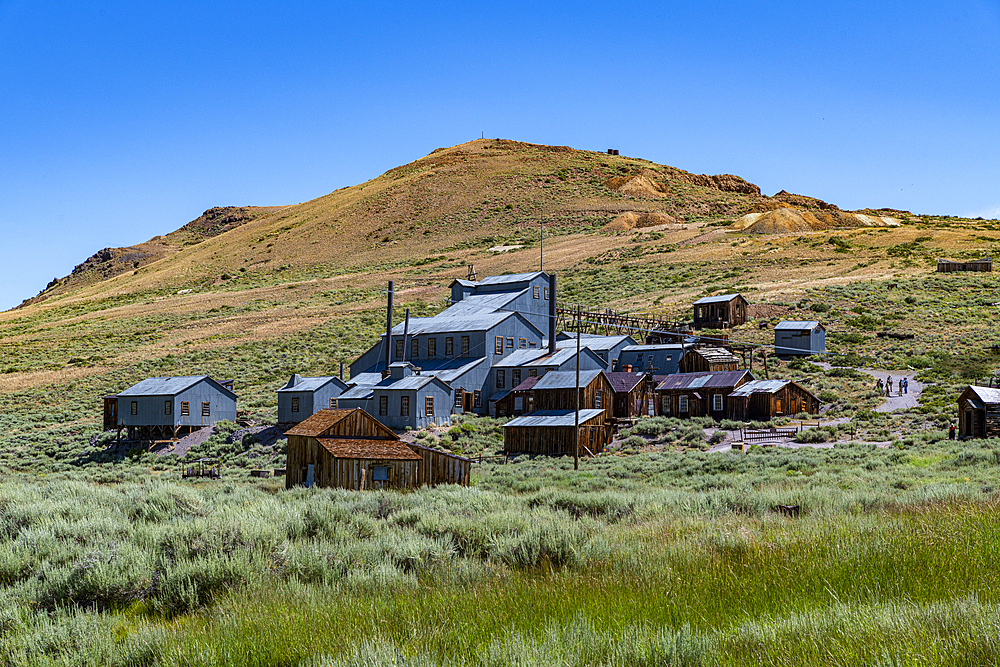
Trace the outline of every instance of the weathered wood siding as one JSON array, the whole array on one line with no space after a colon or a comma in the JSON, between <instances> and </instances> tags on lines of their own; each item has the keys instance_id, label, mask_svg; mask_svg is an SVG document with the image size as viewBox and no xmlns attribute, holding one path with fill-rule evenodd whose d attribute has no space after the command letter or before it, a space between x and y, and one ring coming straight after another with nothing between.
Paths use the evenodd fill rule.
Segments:
<instances>
[{"instance_id":1,"label":"weathered wood siding","mask_svg":"<svg viewBox=\"0 0 1000 667\"><path fill-rule=\"evenodd\" d=\"M319 487L329 487L356 490L417 488L421 462L415 460L345 459L333 457L314 437L290 435L287 440L286 489L307 483L308 465L314 465L313 484ZM373 466L388 466L388 480L376 482L373 478ZM362 474L365 478L362 487Z\"/></svg>"},{"instance_id":2,"label":"weathered wood siding","mask_svg":"<svg viewBox=\"0 0 1000 667\"><path fill-rule=\"evenodd\" d=\"M699 354L697 350L693 350L684 355L679 362L679 373L711 372L739 370L741 366L740 361L736 358L726 361L709 360Z\"/></svg>"},{"instance_id":3,"label":"weathered wood siding","mask_svg":"<svg viewBox=\"0 0 1000 667\"><path fill-rule=\"evenodd\" d=\"M706 328L727 328L739 326L746 323L748 303L744 297L737 295L729 301L703 304L693 305L694 329Z\"/></svg>"},{"instance_id":4,"label":"weathered wood siding","mask_svg":"<svg viewBox=\"0 0 1000 667\"><path fill-rule=\"evenodd\" d=\"M992 403L985 403L983 407L977 407L969 400L975 396L971 388L965 390L959 398L958 404L959 412L959 425L958 432L960 437L985 438L995 438L1000 437L1000 404Z\"/></svg>"},{"instance_id":5,"label":"weathered wood siding","mask_svg":"<svg viewBox=\"0 0 1000 667\"><path fill-rule=\"evenodd\" d=\"M984 259L965 262L958 262L942 259L937 259L937 271L940 272L992 272L992 258L984 258Z\"/></svg>"},{"instance_id":6,"label":"weathered wood siding","mask_svg":"<svg viewBox=\"0 0 1000 667\"><path fill-rule=\"evenodd\" d=\"M597 393L601 392L602 399L600 409L604 410L604 421L610 420L614 412L613 402L614 398L614 391L606 376L602 373L596 376L587 386L580 388L580 409L597 409ZM544 389L532 389L534 410L576 410L575 388Z\"/></svg>"},{"instance_id":7,"label":"weathered wood siding","mask_svg":"<svg viewBox=\"0 0 1000 667\"><path fill-rule=\"evenodd\" d=\"M790 383L774 393L756 392L745 398L733 397L728 398L730 418L744 421L757 420L764 421L779 416L791 416L801 412L815 414L819 412L820 401L808 392L794 383Z\"/></svg>"},{"instance_id":8,"label":"weathered wood siding","mask_svg":"<svg viewBox=\"0 0 1000 667\"><path fill-rule=\"evenodd\" d=\"M441 484L458 484L464 486L469 486L472 461L463 457L428 448L414 443L407 445L414 451L423 457L417 479L417 486L427 485L434 486Z\"/></svg>"},{"instance_id":9,"label":"weathered wood siding","mask_svg":"<svg viewBox=\"0 0 1000 667\"><path fill-rule=\"evenodd\" d=\"M543 426L534 426L512 427L506 426L504 432L504 452L513 454L520 453L560 456L565 455L573 456L575 444L574 426L547 427ZM611 427L603 422L602 415L580 425L580 456L588 455L587 450L594 454L601 452L611 439Z\"/></svg>"}]
</instances>

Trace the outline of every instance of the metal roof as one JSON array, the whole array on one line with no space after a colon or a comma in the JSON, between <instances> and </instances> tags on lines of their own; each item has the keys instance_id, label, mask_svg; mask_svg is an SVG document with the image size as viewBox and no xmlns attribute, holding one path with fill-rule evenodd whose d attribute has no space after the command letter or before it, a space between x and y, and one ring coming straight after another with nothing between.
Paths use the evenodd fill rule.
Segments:
<instances>
[{"instance_id":1,"label":"metal roof","mask_svg":"<svg viewBox=\"0 0 1000 667\"><path fill-rule=\"evenodd\" d=\"M534 386L535 390L544 389L571 389L576 387L576 372L575 371L551 371L545 374ZM588 386L595 378L604 371L598 370L591 370L587 371L581 370L579 375L580 381L579 386L584 387Z\"/></svg>"},{"instance_id":2,"label":"metal roof","mask_svg":"<svg viewBox=\"0 0 1000 667\"><path fill-rule=\"evenodd\" d=\"M622 348L622 352L639 352L663 350L682 350L685 346L681 344L660 344L652 345L638 344L636 345L630 345Z\"/></svg>"},{"instance_id":3,"label":"metal roof","mask_svg":"<svg viewBox=\"0 0 1000 667\"><path fill-rule=\"evenodd\" d=\"M376 385L373 389L388 390L417 390L429 383L433 381L444 382L433 376L415 375L411 375L400 379L387 378Z\"/></svg>"},{"instance_id":4,"label":"metal roof","mask_svg":"<svg viewBox=\"0 0 1000 667\"><path fill-rule=\"evenodd\" d=\"M294 384L289 383L277 390L280 393L309 392L315 391L332 382L346 387L346 383L335 376L311 377L302 377L294 376L298 378L298 382Z\"/></svg>"},{"instance_id":5,"label":"metal roof","mask_svg":"<svg viewBox=\"0 0 1000 667\"><path fill-rule=\"evenodd\" d=\"M475 287L476 282L463 279L456 279L450 284L453 285L456 283L466 287Z\"/></svg>"},{"instance_id":6,"label":"metal roof","mask_svg":"<svg viewBox=\"0 0 1000 667\"><path fill-rule=\"evenodd\" d=\"M712 303L728 302L737 297L741 297L740 293L731 293L733 294L728 294L706 297L693 301L694 305L698 305Z\"/></svg>"},{"instance_id":7,"label":"metal roof","mask_svg":"<svg viewBox=\"0 0 1000 667\"><path fill-rule=\"evenodd\" d=\"M822 325L817 321L780 321L774 328L774 330L811 330Z\"/></svg>"},{"instance_id":8,"label":"metal roof","mask_svg":"<svg viewBox=\"0 0 1000 667\"><path fill-rule=\"evenodd\" d=\"M526 293L527 288L516 292L500 292L481 294L474 294L455 303L435 317L465 317L485 313L492 313L504 308L517 298Z\"/></svg>"},{"instance_id":9,"label":"metal roof","mask_svg":"<svg viewBox=\"0 0 1000 667\"><path fill-rule=\"evenodd\" d=\"M498 368L529 366L559 366L574 358L576 352L575 347L569 348L558 348L554 355L550 355L548 347L532 349L519 349L508 355L502 360L493 365ZM583 347L580 354L590 353L602 363L605 363L589 348Z\"/></svg>"},{"instance_id":10,"label":"metal roof","mask_svg":"<svg viewBox=\"0 0 1000 667\"><path fill-rule=\"evenodd\" d=\"M721 388L734 387L740 380L749 375L749 371L745 370L702 372L673 374L666 376L662 382L657 386L657 390L668 390L698 388ZM753 379L751 374L749 379Z\"/></svg>"},{"instance_id":11,"label":"metal roof","mask_svg":"<svg viewBox=\"0 0 1000 667\"><path fill-rule=\"evenodd\" d=\"M471 358L459 357L460 358L426 360L422 360L420 366L422 375L436 377L446 382L451 382L486 361L486 357Z\"/></svg>"},{"instance_id":12,"label":"metal roof","mask_svg":"<svg viewBox=\"0 0 1000 667\"><path fill-rule=\"evenodd\" d=\"M175 395L206 379L223 391L235 397L233 392L223 387L206 375L197 376L165 377L148 378L119 393L118 396L152 396Z\"/></svg>"},{"instance_id":13,"label":"metal roof","mask_svg":"<svg viewBox=\"0 0 1000 667\"><path fill-rule=\"evenodd\" d=\"M352 376L347 384L350 386L361 386L363 385L372 386L382 381L382 375L381 371L368 371Z\"/></svg>"},{"instance_id":14,"label":"metal roof","mask_svg":"<svg viewBox=\"0 0 1000 667\"><path fill-rule=\"evenodd\" d=\"M433 317L411 317L409 321L409 327L406 333L411 334L423 324L434 319ZM403 331L406 326L405 320L394 325L392 331L392 336L397 337L403 335ZM385 339L384 329L381 334L382 338Z\"/></svg>"},{"instance_id":15,"label":"metal roof","mask_svg":"<svg viewBox=\"0 0 1000 667\"><path fill-rule=\"evenodd\" d=\"M538 382L543 376L530 376L525 379L519 384L510 391L524 391L531 390Z\"/></svg>"},{"instance_id":16,"label":"metal roof","mask_svg":"<svg viewBox=\"0 0 1000 667\"><path fill-rule=\"evenodd\" d=\"M527 282L539 276L548 276L543 272L533 272L531 273L525 273L491 276L485 278L477 283L479 285L486 285L509 284L514 283Z\"/></svg>"},{"instance_id":17,"label":"metal roof","mask_svg":"<svg viewBox=\"0 0 1000 667\"><path fill-rule=\"evenodd\" d=\"M969 389L984 403L995 404L1000 403L1000 388L995 388L976 386L970 386Z\"/></svg>"},{"instance_id":18,"label":"metal roof","mask_svg":"<svg viewBox=\"0 0 1000 667\"><path fill-rule=\"evenodd\" d=\"M614 372L606 372L605 374L608 378L613 388L616 393L625 392L629 392L644 379L646 373L640 372L633 372L618 371Z\"/></svg>"},{"instance_id":19,"label":"metal roof","mask_svg":"<svg viewBox=\"0 0 1000 667\"><path fill-rule=\"evenodd\" d=\"M505 428L512 427L552 427L575 426L575 410L546 410L544 411L536 411L516 418L505 424ZM603 415L605 411L600 409L580 409L579 414L580 423L582 424L596 417Z\"/></svg>"},{"instance_id":20,"label":"metal roof","mask_svg":"<svg viewBox=\"0 0 1000 667\"><path fill-rule=\"evenodd\" d=\"M343 392L337 399L359 399L363 400L372 398L374 394L374 385L370 384L353 386Z\"/></svg>"},{"instance_id":21,"label":"metal roof","mask_svg":"<svg viewBox=\"0 0 1000 667\"><path fill-rule=\"evenodd\" d=\"M626 339L634 341L629 335L606 336L592 335L582 335L580 341L581 347L588 348L594 350L609 350L614 348ZM575 347L577 343L575 337L565 340L557 340L557 348L570 347Z\"/></svg>"},{"instance_id":22,"label":"metal roof","mask_svg":"<svg viewBox=\"0 0 1000 667\"><path fill-rule=\"evenodd\" d=\"M792 382L789 380L774 380L755 380L742 385L729 395L742 397L749 396L754 393L775 393Z\"/></svg>"},{"instance_id":23,"label":"metal roof","mask_svg":"<svg viewBox=\"0 0 1000 667\"><path fill-rule=\"evenodd\" d=\"M739 362L740 359L727 350L721 348L711 347L706 347L692 350L707 360L716 362L731 361Z\"/></svg>"}]
</instances>

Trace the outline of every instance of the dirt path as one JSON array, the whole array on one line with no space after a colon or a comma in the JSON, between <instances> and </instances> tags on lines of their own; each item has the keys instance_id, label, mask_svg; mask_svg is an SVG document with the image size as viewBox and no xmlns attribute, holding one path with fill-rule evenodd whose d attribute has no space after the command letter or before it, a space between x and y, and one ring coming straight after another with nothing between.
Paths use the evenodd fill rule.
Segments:
<instances>
[{"instance_id":1,"label":"dirt path","mask_svg":"<svg viewBox=\"0 0 1000 667\"><path fill-rule=\"evenodd\" d=\"M896 410L913 408L919 406L918 399L925 385L914 379L915 371L886 371L861 368L855 369L873 377L873 382L880 379L885 383L890 376L893 382L891 394L885 397L882 405L876 408L876 412L892 412ZM908 389L906 393L900 395L899 381L902 377L908 380ZM833 368L832 364L820 361L817 365L827 370Z\"/></svg>"},{"instance_id":2,"label":"dirt path","mask_svg":"<svg viewBox=\"0 0 1000 667\"><path fill-rule=\"evenodd\" d=\"M166 446L152 451L161 456L171 454L175 454L179 457L184 457L191 448L202 443L214 434L215 430L213 425L212 427L204 427L172 443L173 446Z\"/></svg>"}]
</instances>

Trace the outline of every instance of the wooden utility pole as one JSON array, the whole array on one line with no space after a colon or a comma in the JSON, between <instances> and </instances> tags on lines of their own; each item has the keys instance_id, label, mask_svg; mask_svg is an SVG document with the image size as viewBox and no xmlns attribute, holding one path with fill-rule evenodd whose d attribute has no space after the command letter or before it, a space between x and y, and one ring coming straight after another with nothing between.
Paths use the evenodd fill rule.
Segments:
<instances>
[{"instance_id":1,"label":"wooden utility pole","mask_svg":"<svg viewBox=\"0 0 1000 667\"><path fill-rule=\"evenodd\" d=\"M578 303L577 310L577 340L576 363L575 399L575 420L574 439L575 443L574 452L574 470L579 470L579 460L580 438L579 433L580 411L580 367L581 345L581 331L582 319L580 306Z\"/></svg>"},{"instance_id":2,"label":"wooden utility pole","mask_svg":"<svg viewBox=\"0 0 1000 667\"><path fill-rule=\"evenodd\" d=\"M544 271L544 249L543 245L544 241L544 237L543 218L540 218L540 271Z\"/></svg>"}]
</instances>

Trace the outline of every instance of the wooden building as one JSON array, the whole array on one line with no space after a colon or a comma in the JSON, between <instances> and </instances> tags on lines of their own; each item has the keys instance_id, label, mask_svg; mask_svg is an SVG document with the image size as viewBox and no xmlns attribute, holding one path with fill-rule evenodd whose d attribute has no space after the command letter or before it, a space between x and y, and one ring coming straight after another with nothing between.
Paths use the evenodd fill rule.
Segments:
<instances>
[{"instance_id":1,"label":"wooden building","mask_svg":"<svg viewBox=\"0 0 1000 667\"><path fill-rule=\"evenodd\" d=\"M534 412L509 421L504 427L504 452L508 454L516 454L523 453L559 456L566 455L573 455L576 444L575 425L575 410L547 410ZM603 409L581 409L579 416L579 455L584 456L595 455L603 450L612 439L611 426L605 422Z\"/></svg>"},{"instance_id":2,"label":"wooden building","mask_svg":"<svg viewBox=\"0 0 1000 667\"><path fill-rule=\"evenodd\" d=\"M652 374L639 372L614 372L606 374L614 392L614 397L612 409L612 417L616 419L629 419L649 415L650 403L655 385Z\"/></svg>"},{"instance_id":3,"label":"wooden building","mask_svg":"<svg viewBox=\"0 0 1000 667\"><path fill-rule=\"evenodd\" d=\"M731 419L746 421L756 420L765 421L780 416L790 416L803 412L814 414L819 413L820 401L816 396L795 382L787 380L755 380L742 385L728 396L728 412Z\"/></svg>"},{"instance_id":4,"label":"wooden building","mask_svg":"<svg viewBox=\"0 0 1000 667\"><path fill-rule=\"evenodd\" d=\"M496 417L518 416L535 410L533 389L535 385L544 376L529 376L505 395L496 400Z\"/></svg>"},{"instance_id":5,"label":"wooden building","mask_svg":"<svg viewBox=\"0 0 1000 667\"><path fill-rule=\"evenodd\" d=\"M825 353L825 329L819 321L781 321L774 328L775 354L780 356L791 355L808 355Z\"/></svg>"},{"instance_id":6,"label":"wooden building","mask_svg":"<svg viewBox=\"0 0 1000 667\"><path fill-rule=\"evenodd\" d=\"M754 379L748 370L730 370L717 372L684 373L668 376L656 387L657 403L657 414L670 417L687 418L703 416L710 416L718 420L729 418L731 414L729 397L733 391Z\"/></svg>"},{"instance_id":7,"label":"wooden building","mask_svg":"<svg viewBox=\"0 0 1000 667\"><path fill-rule=\"evenodd\" d=\"M694 302L693 306L694 328L699 329L707 328L722 329L736 327L746 323L748 318L748 302L741 294L726 294L709 297L705 297Z\"/></svg>"},{"instance_id":8,"label":"wooden building","mask_svg":"<svg viewBox=\"0 0 1000 667\"><path fill-rule=\"evenodd\" d=\"M628 372L649 372L667 375L679 372L679 363L685 352L685 345L677 343L667 344L630 345L623 348L620 354L617 367L612 370Z\"/></svg>"},{"instance_id":9,"label":"wooden building","mask_svg":"<svg viewBox=\"0 0 1000 667\"><path fill-rule=\"evenodd\" d=\"M937 259L937 272L992 272L992 258L984 258L967 262L960 262L944 259Z\"/></svg>"},{"instance_id":10,"label":"wooden building","mask_svg":"<svg viewBox=\"0 0 1000 667\"><path fill-rule=\"evenodd\" d=\"M115 426L109 428L127 429L129 439L175 438L184 433L188 433L224 420L236 421L237 396L232 390L232 381L216 381L207 376L170 377L148 378L114 396L104 397L104 422L106 426L115 418Z\"/></svg>"},{"instance_id":11,"label":"wooden building","mask_svg":"<svg viewBox=\"0 0 1000 667\"><path fill-rule=\"evenodd\" d=\"M973 386L969 386L963 391L958 400L959 424L958 432L960 438L993 438L1000 437L1000 388Z\"/></svg>"},{"instance_id":12,"label":"wooden building","mask_svg":"<svg viewBox=\"0 0 1000 667\"><path fill-rule=\"evenodd\" d=\"M534 410L542 411L575 410L577 406L576 390L577 375L575 371L553 371L546 374L535 383L531 391ZM599 370L580 371L579 378L579 409L595 409L603 411L605 421L609 421L613 413L613 400L614 392L611 384L604 372Z\"/></svg>"},{"instance_id":13,"label":"wooden building","mask_svg":"<svg viewBox=\"0 0 1000 667\"><path fill-rule=\"evenodd\" d=\"M739 358L726 349L714 347L703 347L687 351L678 364L678 373L701 373L739 370L743 364Z\"/></svg>"},{"instance_id":14,"label":"wooden building","mask_svg":"<svg viewBox=\"0 0 1000 667\"><path fill-rule=\"evenodd\" d=\"M416 488L424 484L433 485L444 483L468 484L472 460L404 442L391 430L362 409L334 410L325 409L318 412L285 433L287 437L286 489L299 485L342 488L354 490Z\"/></svg>"}]
</instances>

